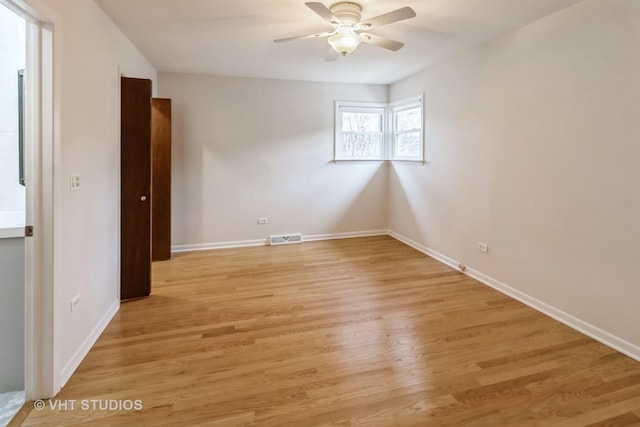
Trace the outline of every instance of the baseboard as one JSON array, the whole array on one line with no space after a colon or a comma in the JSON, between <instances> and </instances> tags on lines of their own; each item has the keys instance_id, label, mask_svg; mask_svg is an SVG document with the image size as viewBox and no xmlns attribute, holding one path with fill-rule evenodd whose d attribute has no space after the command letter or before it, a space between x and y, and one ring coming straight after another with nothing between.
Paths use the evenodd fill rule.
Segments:
<instances>
[{"instance_id":1,"label":"baseboard","mask_svg":"<svg viewBox=\"0 0 640 427\"><path fill-rule=\"evenodd\" d=\"M471 268L466 267L465 274L529 306L566 325L622 353L640 362L640 347L626 341L612 334L578 318L555 307L528 295L524 293Z\"/></svg>"},{"instance_id":2,"label":"baseboard","mask_svg":"<svg viewBox=\"0 0 640 427\"><path fill-rule=\"evenodd\" d=\"M172 246L171 251L173 253L189 252L198 251L219 249L223 249L243 247L261 246L269 244L269 239L257 239L255 240L233 241L225 242L209 243L185 245L180 245Z\"/></svg>"},{"instance_id":3,"label":"baseboard","mask_svg":"<svg viewBox=\"0 0 640 427\"><path fill-rule=\"evenodd\" d=\"M60 373L61 381L56 388L56 395L67 382L103 332L119 309L120 305L120 301L115 301L86 338L82 344L63 368Z\"/></svg>"},{"instance_id":4,"label":"baseboard","mask_svg":"<svg viewBox=\"0 0 640 427\"><path fill-rule=\"evenodd\" d=\"M389 234L387 230L370 230L368 231L348 232L328 234L324 234L303 236L303 241L317 241L328 240L343 239L363 237L382 236Z\"/></svg>"},{"instance_id":5,"label":"baseboard","mask_svg":"<svg viewBox=\"0 0 640 427\"><path fill-rule=\"evenodd\" d=\"M401 242L421 252L426 254L435 259L459 271L460 271L459 266L460 263L455 260L426 247L412 240L407 237L393 231L389 230L387 234L392 237Z\"/></svg>"},{"instance_id":6,"label":"baseboard","mask_svg":"<svg viewBox=\"0 0 640 427\"><path fill-rule=\"evenodd\" d=\"M467 266L463 273L500 292L523 303L528 306L610 347L640 362L640 347L626 341L614 335L557 308L533 297L476 270ZM459 262L412 240L398 233L389 230L388 235L407 245L444 263L459 271Z\"/></svg>"},{"instance_id":7,"label":"baseboard","mask_svg":"<svg viewBox=\"0 0 640 427\"><path fill-rule=\"evenodd\" d=\"M222 249L245 247L261 246L269 244L269 239L258 239L254 240L248 240L212 243L185 245L176 245L171 248L172 253L191 252L196 251ZM314 241L340 239L362 237L379 236L388 234L387 230L368 230L370 231L349 232L328 234L310 235L303 235L302 241Z\"/></svg>"}]
</instances>

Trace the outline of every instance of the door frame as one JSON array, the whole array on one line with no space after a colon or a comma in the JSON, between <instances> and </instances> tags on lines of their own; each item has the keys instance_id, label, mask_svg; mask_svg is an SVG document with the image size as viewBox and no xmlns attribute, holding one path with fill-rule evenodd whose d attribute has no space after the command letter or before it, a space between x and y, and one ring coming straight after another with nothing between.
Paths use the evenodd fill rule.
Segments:
<instances>
[{"instance_id":1,"label":"door frame","mask_svg":"<svg viewBox=\"0 0 640 427\"><path fill-rule=\"evenodd\" d=\"M54 289L53 285L54 233L53 215L54 211L54 124L53 23L23 0L0 0L0 2L26 21L25 113L25 173L26 185L25 222L34 227L34 236L25 238L25 397L27 401L55 396L59 389L59 383L56 372L54 329Z\"/></svg>"}]
</instances>

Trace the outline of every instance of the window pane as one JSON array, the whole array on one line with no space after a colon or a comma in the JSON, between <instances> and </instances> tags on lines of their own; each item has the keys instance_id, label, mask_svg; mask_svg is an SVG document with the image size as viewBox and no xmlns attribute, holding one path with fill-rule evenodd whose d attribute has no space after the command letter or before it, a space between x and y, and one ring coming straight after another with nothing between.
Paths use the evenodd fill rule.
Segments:
<instances>
[{"instance_id":1,"label":"window pane","mask_svg":"<svg viewBox=\"0 0 640 427\"><path fill-rule=\"evenodd\" d=\"M342 129L343 132L381 132L382 115L378 113L343 112L342 117L343 124Z\"/></svg>"},{"instance_id":2,"label":"window pane","mask_svg":"<svg viewBox=\"0 0 640 427\"><path fill-rule=\"evenodd\" d=\"M351 157L355 158L362 157L380 157L381 135L379 134L343 134L343 146L342 155L345 157Z\"/></svg>"},{"instance_id":3,"label":"window pane","mask_svg":"<svg viewBox=\"0 0 640 427\"><path fill-rule=\"evenodd\" d=\"M421 110L420 106L415 108L409 109L401 111L395 113L396 119L396 131L403 131L415 129L421 129Z\"/></svg>"},{"instance_id":4,"label":"window pane","mask_svg":"<svg viewBox=\"0 0 640 427\"><path fill-rule=\"evenodd\" d=\"M421 157L421 143L420 132L408 132L410 133L396 134L395 147L395 155L399 157Z\"/></svg>"}]
</instances>

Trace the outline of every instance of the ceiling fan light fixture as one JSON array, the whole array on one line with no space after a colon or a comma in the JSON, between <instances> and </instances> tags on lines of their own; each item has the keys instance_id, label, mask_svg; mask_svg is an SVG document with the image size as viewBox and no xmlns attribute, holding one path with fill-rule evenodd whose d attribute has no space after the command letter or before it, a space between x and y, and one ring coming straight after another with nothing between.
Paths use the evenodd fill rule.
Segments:
<instances>
[{"instance_id":1,"label":"ceiling fan light fixture","mask_svg":"<svg viewBox=\"0 0 640 427\"><path fill-rule=\"evenodd\" d=\"M332 48L338 53L344 56L354 51L360 44L363 40L362 37L351 30L352 31L339 32L329 37L328 41Z\"/></svg>"},{"instance_id":2,"label":"ceiling fan light fixture","mask_svg":"<svg viewBox=\"0 0 640 427\"><path fill-rule=\"evenodd\" d=\"M308 1L304 4L326 22L332 26L333 30L321 33L282 38L273 41L277 43L301 39L327 37L332 50L344 56L356 50L362 42L380 47L395 52L402 48L405 44L373 34L368 34L368 30L415 17L415 11L407 6L368 19L363 22L361 18L362 8L360 4L349 1L338 2L329 8L323 3L318 1Z\"/></svg>"}]
</instances>

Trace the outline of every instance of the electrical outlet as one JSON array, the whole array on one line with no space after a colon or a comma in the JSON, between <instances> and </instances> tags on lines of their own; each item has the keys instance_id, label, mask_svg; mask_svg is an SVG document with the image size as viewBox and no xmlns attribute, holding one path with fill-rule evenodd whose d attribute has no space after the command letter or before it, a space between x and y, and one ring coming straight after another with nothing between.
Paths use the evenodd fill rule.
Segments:
<instances>
[{"instance_id":1,"label":"electrical outlet","mask_svg":"<svg viewBox=\"0 0 640 427\"><path fill-rule=\"evenodd\" d=\"M488 251L488 245L484 243L480 242L478 242L478 249L479 251L487 253Z\"/></svg>"},{"instance_id":2,"label":"electrical outlet","mask_svg":"<svg viewBox=\"0 0 640 427\"><path fill-rule=\"evenodd\" d=\"M79 294L73 298L70 302L70 310L72 314L76 309L79 304L80 300L80 296Z\"/></svg>"},{"instance_id":3,"label":"electrical outlet","mask_svg":"<svg viewBox=\"0 0 640 427\"><path fill-rule=\"evenodd\" d=\"M257 221L257 223L263 225L263 224L267 224L268 223L268 219L266 218L258 218Z\"/></svg>"}]
</instances>

